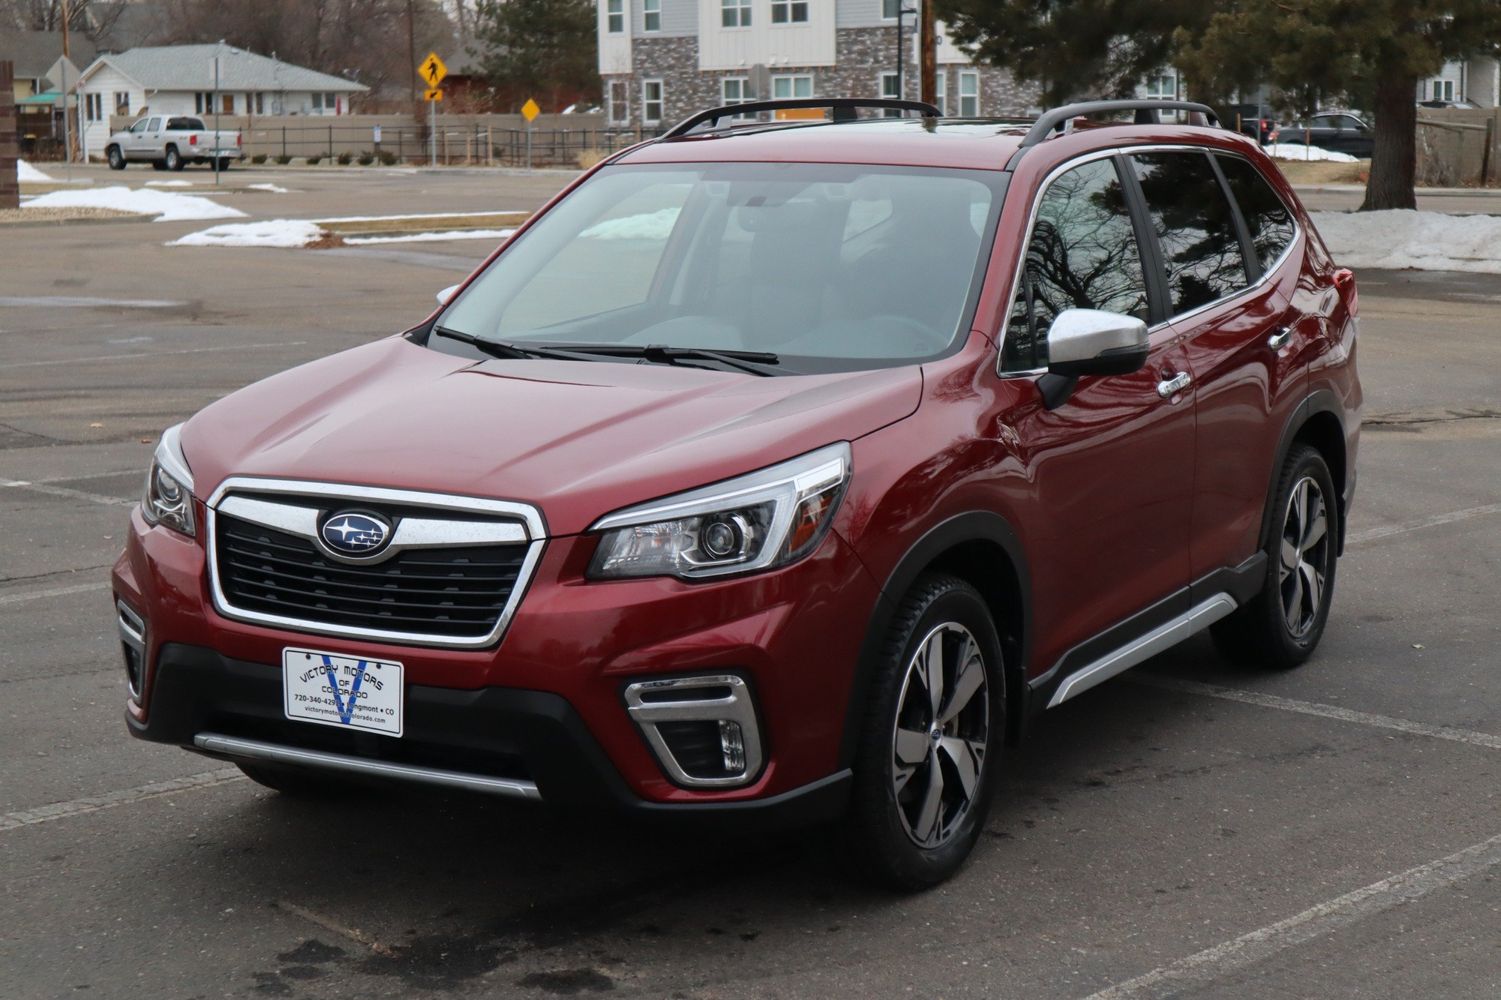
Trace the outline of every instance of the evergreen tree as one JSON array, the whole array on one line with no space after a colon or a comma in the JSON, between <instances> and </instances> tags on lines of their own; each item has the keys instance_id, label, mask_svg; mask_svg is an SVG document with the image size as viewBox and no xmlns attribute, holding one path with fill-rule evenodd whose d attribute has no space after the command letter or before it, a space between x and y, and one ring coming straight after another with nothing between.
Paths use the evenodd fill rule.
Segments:
<instances>
[{"instance_id":1,"label":"evergreen tree","mask_svg":"<svg viewBox=\"0 0 1501 1000\"><path fill-rule=\"evenodd\" d=\"M472 34L488 77L500 95L519 107L529 96L550 111L581 100L598 100L600 84L597 68L596 6L593 0L478 0L474 9Z\"/></svg>"}]
</instances>

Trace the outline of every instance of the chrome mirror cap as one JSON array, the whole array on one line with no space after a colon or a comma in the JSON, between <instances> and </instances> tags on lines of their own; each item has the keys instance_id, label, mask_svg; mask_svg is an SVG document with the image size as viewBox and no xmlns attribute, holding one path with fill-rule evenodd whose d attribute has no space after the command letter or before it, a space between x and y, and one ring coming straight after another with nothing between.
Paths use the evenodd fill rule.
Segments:
<instances>
[{"instance_id":1,"label":"chrome mirror cap","mask_svg":"<svg viewBox=\"0 0 1501 1000\"><path fill-rule=\"evenodd\" d=\"M1068 377L1123 374L1139 370L1147 360L1149 340L1145 321L1126 315L1091 309L1068 309L1057 315L1047 332L1049 373Z\"/></svg>"}]
</instances>

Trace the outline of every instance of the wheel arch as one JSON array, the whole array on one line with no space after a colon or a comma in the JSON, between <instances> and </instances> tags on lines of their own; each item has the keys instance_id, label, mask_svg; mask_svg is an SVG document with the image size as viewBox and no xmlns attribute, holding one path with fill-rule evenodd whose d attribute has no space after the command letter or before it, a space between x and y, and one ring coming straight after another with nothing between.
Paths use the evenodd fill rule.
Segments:
<instances>
[{"instance_id":1,"label":"wheel arch","mask_svg":"<svg viewBox=\"0 0 1501 1000\"><path fill-rule=\"evenodd\" d=\"M1295 445L1308 444L1320 452L1329 468L1334 482L1339 514L1338 554L1343 555L1345 538L1348 462L1347 440L1342 408L1338 398L1330 389L1320 389L1309 395L1299 407L1283 429L1269 477L1262 524L1258 545L1264 548L1274 528L1275 517L1274 502L1279 476L1289 454Z\"/></svg>"},{"instance_id":2,"label":"wheel arch","mask_svg":"<svg viewBox=\"0 0 1501 1000\"><path fill-rule=\"evenodd\" d=\"M1025 554L1014 528L1002 517L994 512L975 511L954 516L932 527L914 543L888 575L867 626L851 688L840 752L840 767L852 766L858 746L863 715L892 610L923 573L938 572L954 575L973 585L985 600L1000 637L1007 698L1007 744L1014 745L1020 737L1026 713L1025 665L1030 652L1031 634L1030 578Z\"/></svg>"}]
</instances>

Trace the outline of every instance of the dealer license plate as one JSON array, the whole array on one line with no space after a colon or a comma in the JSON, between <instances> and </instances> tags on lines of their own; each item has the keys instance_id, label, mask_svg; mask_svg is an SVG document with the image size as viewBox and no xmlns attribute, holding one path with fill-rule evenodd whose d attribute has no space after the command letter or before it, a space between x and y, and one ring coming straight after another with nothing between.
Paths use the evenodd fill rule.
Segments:
<instances>
[{"instance_id":1,"label":"dealer license plate","mask_svg":"<svg viewBox=\"0 0 1501 1000\"><path fill-rule=\"evenodd\" d=\"M402 736L404 699L403 664L300 648L286 648L283 652L284 708L288 719L372 732L394 737Z\"/></svg>"}]
</instances>

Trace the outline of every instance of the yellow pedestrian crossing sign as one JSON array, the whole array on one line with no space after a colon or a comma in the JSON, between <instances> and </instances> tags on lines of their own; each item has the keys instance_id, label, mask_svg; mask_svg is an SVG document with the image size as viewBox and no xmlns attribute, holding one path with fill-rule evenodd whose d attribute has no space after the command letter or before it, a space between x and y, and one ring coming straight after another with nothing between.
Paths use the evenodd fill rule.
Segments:
<instances>
[{"instance_id":1,"label":"yellow pedestrian crossing sign","mask_svg":"<svg viewBox=\"0 0 1501 1000\"><path fill-rule=\"evenodd\" d=\"M418 67L418 72L427 83L429 89L435 89L447 74L446 66L436 52L430 52Z\"/></svg>"},{"instance_id":2,"label":"yellow pedestrian crossing sign","mask_svg":"<svg viewBox=\"0 0 1501 1000\"><path fill-rule=\"evenodd\" d=\"M443 100L444 93L442 89L435 88L424 90L424 100L431 102Z\"/></svg>"},{"instance_id":3,"label":"yellow pedestrian crossing sign","mask_svg":"<svg viewBox=\"0 0 1501 1000\"><path fill-rule=\"evenodd\" d=\"M521 109L521 113L528 123L532 122L540 113L541 107L532 99L528 99Z\"/></svg>"}]
</instances>

